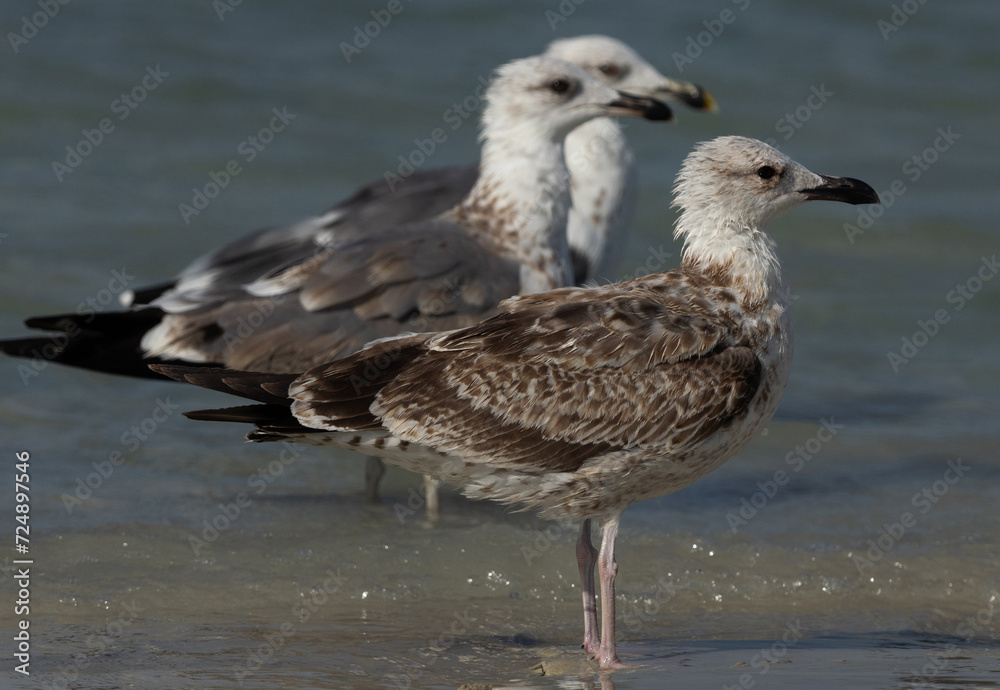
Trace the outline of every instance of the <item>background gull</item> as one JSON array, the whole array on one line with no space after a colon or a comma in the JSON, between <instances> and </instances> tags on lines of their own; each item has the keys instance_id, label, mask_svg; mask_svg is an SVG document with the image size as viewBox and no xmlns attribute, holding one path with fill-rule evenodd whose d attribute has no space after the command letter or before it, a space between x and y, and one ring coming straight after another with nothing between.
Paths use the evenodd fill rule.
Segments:
<instances>
[{"instance_id":1,"label":"background gull","mask_svg":"<svg viewBox=\"0 0 1000 690\"><path fill-rule=\"evenodd\" d=\"M146 304L156 299L159 306L179 310L200 305L256 279L260 273L279 262L290 249L309 251L326 243L333 232L338 242L367 235L400 224L428 219L456 205L470 192L479 176L479 165L416 171L398 183L379 180L362 187L320 217L295 225L263 230L237 240L193 262L173 282L128 295L126 304ZM565 139L566 168L570 171L572 204L567 222L567 233L576 284L599 277L614 264L616 249L620 249L633 212L636 187L635 157L616 118L598 117L577 127ZM589 35L552 41L543 55L573 62L594 77L619 90L668 102L679 102L699 110L715 110L715 101L706 90L689 82L666 77L623 42L603 35Z\"/></svg>"},{"instance_id":2,"label":"background gull","mask_svg":"<svg viewBox=\"0 0 1000 690\"><path fill-rule=\"evenodd\" d=\"M218 22L205 3L164 5L113 0L65 7L1 72L16 101L6 112L0 231L0 337L27 335L25 316L71 312L125 269L131 289L168 279L197 257L249 231L319 214L360 184L380 178L393 159L443 123L444 110L507 59L540 53L554 38L597 32L623 38L665 74L707 85L723 110L712 117L677 107L678 127L636 124L625 129L639 169L638 202L625 252L610 277L634 278L653 248L672 254L657 271L679 266L681 246L664 233L672 223L670 182L694 143L734 132L768 141L816 171L859 176L880 191L884 207L807 203L770 224L794 296L796 338L792 374L768 431L730 462L677 494L635 504L622 516L617 608L621 659L643 666L618 684L659 687L664 669L677 687L736 685L754 655L780 638L786 623L801 618L803 637L759 680L822 688L899 684L899 668L935 675L957 670L968 683L994 681L1000 631L994 624L956 636L957 625L1000 604L995 578L1000 539L992 514L1000 484L1000 377L994 338L1000 279L989 280L959 312L944 297L998 251L992 123L1000 91L982 88L1000 68L994 3L927 3L885 41L874 23L892 12L856 13L851 5L753 4L681 73L674 59L721 9L696 3L646 3L641 20L612 3L584 3L553 31L542 7L516 3L412 3L348 66L337 45L372 16L354 3L247 3ZM285 446L240 443L244 428L170 418L70 514L58 501L120 446L119 435L151 412L158 398L185 404L183 388L1 356L4 430L12 452L30 448L34 461L33 547L45 570L31 620L55 646L38 657L88 659L85 676L106 687L122 683L122 654L93 655L85 643L134 598L144 613L117 642L135 673L192 688L218 688L261 642L260 635L291 619L299 632L243 680L245 686L306 687L319 671L330 684L500 684L544 659L547 672L534 685L572 685L583 660L578 647L579 580L570 573L576 530L487 501L454 500L438 529L427 530L417 514L395 515L414 483L408 472L392 470L383 485L390 502L363 508L359 466L342 451L305 446L244 516L196 559L183 541ZM234 154L237 142L266 124L273 105L300 116L187 226L177 208ZM958 457L974 467L861 579L854 559ZM122 123L107 106L159 60L172 76ZM422 166L469 164L478 159L476 112ZM60 183L50 167L106 115L117 130ZM349 581L302 627L288 608L339 567ZM917 355L895 371L886 359L941 307L952 317ZM961 138L915 182L900 169L950 125ZM781 468L790 478L748 523L731 530L728 517ZM843 428L799 473L784 458L832 418ZM791 133L788 118L823 84L836 94ZM445 653L428 655L429 638L449 629L457 612L472 618ZM98 41L80 26L117 26L127 19L129 41ZM210 391L190 389L185 410L227 404ZM909 191L889 208L883 193L899 178ZM192 653L191 638L206 634L219 641L203 654ZM843 226L878 216L852 243ZM510 635L541 633L535 646L509 645ZM65 679L43 662L42 680ZM836 668L837 680L816 676L817 668ZM338 549L318 549L335 530ZM39 9L32 0L14 20Z\"/></svg>"},{"instance_id":3,"label":"background gull","mask_svg":"<svg viewBox=\"0 0 1000 690\"><path fill-rule=\"evenodd\" d=\"M399 226L428 221L461 203L479 179L479 166L417 171L396 186L381 180L365 186L321 216L288 226L264 229L230 243L192 262L172 281L123 293L123 303L138 309L124 318L117 315L101 316L83 325L75 315L28 318L28 327L56 331L58 335L0 341L0 351L30 358L45 350L55 362L141 377L153 375L145 364L165 358L281 372L300 371L312 365L353 352L372 339L410 330L430 331L468 325L491 313L497 301L523 291L502 271L494 271L486 262L476 267L478 252L461 260L469 270L461 275L447 274L437 296L418 301L410 312L389 317L376 312L348 323L329 318L329 307L314 301L292 313L286 305L277 316L273 305L257 298L269 293L278 301L290 294L276 286L265 287L268 277L311 262L342 245L353 245L359 259ZM578 284L602 275L612 265L631 219L636 189L635 157L616 118L599 116L573 129L565 139L565 158L571 181L571 205L566 225L574 282ZM623 91L711 111L715 101L702 87L664 76L626 44L607 36L590 35L553 41L544 55L573 62L601 81ZM367 464L366 493L374 500L383 470L376 459ZM277 333L297 332L294 338L281 340L282 353L269 360L262 348L277 342L266 335L274 327ZM477 305L465 304L450 314L451 302L464 291L476 297ZM165 331L164 320L171 324L169 347L156 337ZM343 268L327 266L317 273L339 275ZM430 507L437 505L432 486L428 485ZM350 278L364 281L370 278L353 270ZM265 331L247 337L260 321Z\"/></svg>"},{"instance_id":4,"label":"background gull","mask_svg":"<svg viewBox=\"0 0 1000 690\"><path fill-rule=\"evenodd\" d=\"M562 144L568 132L590 119L613 114L669 120L670 109L658 101L618 93L569 62L537 56L501 66L486 93L487 104L483 114L481 173L471 192L454 207L427 221L396 224L345 237L332 229L317 233L310 222L276 234L258 233L244 252L222 251L205 270L188 271L147 306L123 313L68 315L28 319L28 326L62 332L59 336L4 341L0 347L9 354L31 357L55 343L59 362L103 371L139 375L149 361L182 361L278 372L299 371L355 351L369 341L407 331L443 331L477 322L504 298L572 284L572 267L566 239L566 217L571 200ZM227 280L215 280L222 270Z\"/></svg>"},{"instance_id":5,"label":"background gull","mask_svg":"<svg viewBox=\"0 0 1000 690\"><path fill-rule=\"evenodd\" d=\"M28 318L29 327L54 331L83 330L82 336L67 345L65 335L1 342L0 346L7 354L26 356L53 342L59 351L52 359L61 363L134 376L151 376L145 362L135 359L140 352L146 359L167 356L187 361L291 371L356 350L368 340L398 333L409 325L365 330L355 333L341 327L337 345L328 351L329 339L293 343L301 353L280 355L271 363L255 349L260 338L229 337L228 347L220 348L219 338L204 337L205 324L216 314L224 313L216 325L225 332L243 317L259 317L271 309L253 298L282 295L282 287L270 280L337 247L359 242L370 251L373 239L384 240L386 231L433 219L459 205L477 183L479 166L417 172L394 189L381 180L361 188L322 216L285 227L262 229L195 260L173 281L123 293L126 306L154 306L158 311L144 311L126 318L107 316L86 324L86 330L73 315ZM575 283L594 278L608 263L609 247L618 246L631 215L634 198L634 156L616 119L598 116L571 131L565 141L566 166L570 169L572 206L566 223ZM664 100L678 100L697 108L712 109L715 101L699 86L666 78L625 44L608 37L596 35L554 41L545 54L567 60L621 90ZM482 293L477 318L486 314L499 300L519 292L500 279L492 286L473 285L468 291ZM183 322L191 336L165 345L147 332L165 317L173 323ZM432 313L416 304L425 331L461 325ZM298 317L305 320L322 311L313 302ZM452 289L459 289L471 275L451 280ZM484 132L484 139L493 139L497 151L504 145L499 138ZM310 330L320 330L328 324L320 318ZM481 272L474 279L486 280Z\"/></svg>"},{"instance_id":6,"label":"background gull","mask_svg":"<svg viewBox=\"0 0 1000 690\"><path fill-rule=\"evenodd\" d=\"M674 233L685 241L681 269L596 288L566 288L504 301L498 315L467 329L386 339L344 359L318 367L299 376L155 365L156 369L180 380L250 398L264 404L188 414L194 419L251 422L259 427L247 436L254 441L289 440L358 450L414 471L431 473L463 488L464 494L541 510L544 517L583 520L576 552L583 586L584 649L606 669L621 668L615 644L615 541L622 512L632 502L672 493L712 471L744 448L772 417L788 378L792 353L791 295L766 224L776 215L807 200L825 199L857 204L879 202L874 189L859 180L816 175L762 142L741 137L723 137L697 146L678 175L675 204L682 210ZM601 585L601 627L598 635L593 569L598 565ZM591 544L591 520L603 522L600 553ZM378 361L378 377L364 377Z\"/></svg>"},{"instance_id":7,"label":"background gull","mask_svg":"<svg viewBox=\"0 0 1000 690\"><path fill-rule=\"evenodd\" d=\"M632 219L638 185L634 152L629 146L621 125L614 118L597 118L582 125L569 134L566 141L566 158L571 177L573 202L567 228L577 284L605 276L614 266L624 245L624 238ZM666 77L623 42L600 34L556 40L550 44L545 54L572 62L606 83L621 90L670 102L680 102L698 110L715 110L715 101L706 90L692 83Z\"/></svg>"}]
</instances>

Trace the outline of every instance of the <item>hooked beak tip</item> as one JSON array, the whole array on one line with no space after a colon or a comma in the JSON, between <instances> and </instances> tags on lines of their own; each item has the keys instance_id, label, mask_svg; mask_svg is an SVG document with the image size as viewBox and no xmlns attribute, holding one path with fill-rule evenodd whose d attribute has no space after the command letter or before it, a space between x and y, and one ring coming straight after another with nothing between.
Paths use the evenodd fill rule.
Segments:
<instances>
[{"instance_id":1,"label":"hooked beak tip","mask_svg":"<svg viewBox=\"0 0 1000 690\"><path fill-rule=\"evenodd\" d=\"M606 106L609 115L628 115L654 121L668 121L673 119L673 113L669 106L657 99L648 97L640 96L619 92L619 97Z\"/></svg>"},{"instance_id":2,"label":"hooked beak tip","mask_svg":"<svg viewBox=\"0 0 1000 690\"><path fill-rule=\"evenodd\" d=\"M808 200L826 200L837 201L854 205L867 204L881 204L880 199L876 191L868 184L855 178L843 177L837 177L822 175L823 184L813 188L801 190Z\"/></svg>"}]
</instances>

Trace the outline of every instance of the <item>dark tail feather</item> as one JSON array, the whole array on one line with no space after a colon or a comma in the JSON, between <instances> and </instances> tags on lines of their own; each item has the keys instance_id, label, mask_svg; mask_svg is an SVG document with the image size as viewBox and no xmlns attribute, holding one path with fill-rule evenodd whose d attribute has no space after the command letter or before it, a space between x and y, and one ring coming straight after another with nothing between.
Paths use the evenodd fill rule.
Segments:
<instances>
[{"instance_id":1,"label":"dark tail feather","mask_svg":"<svg viewBox=\"0 0 1000 690\"><path fill-rule=\"evenodd\" d=\"M255 424L258 428L247 434L248 439L255 442L280 441L309 434L328 433L323 430L313 429L302 426L292 415L289 406L274 404L260 404L235 407L194 411L182 413L187 417L194 420L245 423Z\"/></svg>"},{"instance_id":2,"label":"dark tail feather","mask_svg":"<svg viewBox=\"0 0 1000 690\"><path fill-rule=\"evenodd\" d=\"M142 309L137 311L82 314L69 314L28 318L25 323L28 327L55 332L51 334L0 341L0 351L14 357L30 358L107 373L144 378L165 378L147 368L151 360L143 357L140 343L144 334L158 323L164 314L160 309Z\"/></svg>"},{"instance_id":3,"label":"dark tail feather","mask_svg":"<svg viewBox=\"0 0 1000 690\"><path fill-rule=\"evenodd\" d=\"M257 404L227 408L213 409L184 412L183 414L190 419L202 421L215 421L260 424L287 424L294 421L287 406L268 404Z\"/></svg>"},{"instance_id":4,"label":"dark tail feather","mask_svg":"<svg viewBox=\"0 0 1000 690\"><path fill-rule=\"evenodd\" d=\"M149 366L153 371L175 380L246 398L269 405L289 407L291 402L287 390L299 374L279 374L241 371L214 367L202 367L186 365L156 364Z\"/></svg>"},{"instance_id":5,"label":"dark tail feather","mask_svg":"<svg viewBox=\"0 0 1000 690\"><path fill-rule=\"evenodd\" d=\"M252 441L279 441L291 436L313 433L324 433L324 430L309 429L301 425L292 414L288 389L298 374L274 374L233 370L218 368L205 368L177 365L152 365L151 369L175 380L255 400L261 404L184 412L185 416L193 420L247 423L257 425L258 429L246 436Z\"/></svg>"}]
</instances>

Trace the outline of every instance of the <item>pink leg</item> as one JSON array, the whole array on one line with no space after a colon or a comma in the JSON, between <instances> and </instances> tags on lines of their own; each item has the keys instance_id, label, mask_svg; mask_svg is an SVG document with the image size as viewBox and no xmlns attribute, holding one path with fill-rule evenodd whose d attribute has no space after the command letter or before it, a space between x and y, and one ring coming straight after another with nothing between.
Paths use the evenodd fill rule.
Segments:
<instances>
[{"instance_id":1,"label":"pink leg","mask_svg":"<svg viewBox=\"0 0 1000 690\"><path fill-rule=\"evenodd\" d=\"M426 506L427 519L433 522L440 518L439 490L440 481L428 475L424 475L424 482Z\"/></svg>"},{"instance_id":2,"label":"pink leg","mask_svg":"<svg viewBox=\"0 0 1000 690\"><path fill-rule=\"evenodd\" d=\"M615 635L615 589L614 582L618 568L615 558L615 544L621 513L608 518L603 527L603 536L598 562L601 584L601 616L602 620L600 652L598 657L600 669L619 669L627 667L617 657Z\"/></svg>"},{"instance_id":3,"label":"pink leg","mask_svg":"<svg viewBox=\"0 0 1000 690\"><path fill-rule=\"evenodd\" d=\"M378 458L368 456L365 460L365 493L367 501L375 503L379 501L379 484L386 471L385 466Z\"/></svg>"},{"instance_id":4,"label":"pink leg","mask_svg":"<svg viewBox=\"0 0 1000 690\"><path fill-rule=\"evenodd\" d=\"M599 654L600 640L598 635L596 609L596 594L594 582L594 568L598 554L591 541L591 518L583 520L576 548L579 569L582 586L582 593L584 613L584 640L582 646L589 658L594 658Z\"/></svg>"}]
</instances>

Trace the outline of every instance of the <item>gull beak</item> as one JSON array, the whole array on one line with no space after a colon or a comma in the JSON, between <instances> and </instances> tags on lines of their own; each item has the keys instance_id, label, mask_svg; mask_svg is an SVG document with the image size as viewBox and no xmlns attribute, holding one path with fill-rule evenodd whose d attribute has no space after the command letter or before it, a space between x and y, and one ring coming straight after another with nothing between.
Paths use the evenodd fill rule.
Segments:
<instances>
[{"instance_id":1,"label":"gull beak","mask_svg":"<svg viewBox=\"0 0 1000 690\"><path fill-rule=\"evenodd\" d=\"M664 103L653 98L633 95L618 91L619 97L604 106L609 116L624 115L638 117L649 120L660 121L668 121L674 118L670 108Z\"/></svg>"},{"instance_id":2,"label":"gull beak","mask_svg":"<svg viewBox=\"0 0 1000 690\"><path fill-rule=\"evenodd\" d=\"M880 200L875 190L865 182L854 178L820 175L824 183L814 188L799 190L810 200L828 200L848 203L853 205L874 203L872 204L880 204Z\"/></svg>"},{"instance_id":3,"label":"gull beak","mask_svg":"<svg viewBox=\"0 0 1000 690\"><path fill-rule=\"evenodd\" d=\"M689 82L670 79L666 79L664 83L655 90L652 95L671 101L677 101L697 110L709 112L717 111L718 107L716 102L709 92L700 86Z\"/></svg>"}]
</instances>

